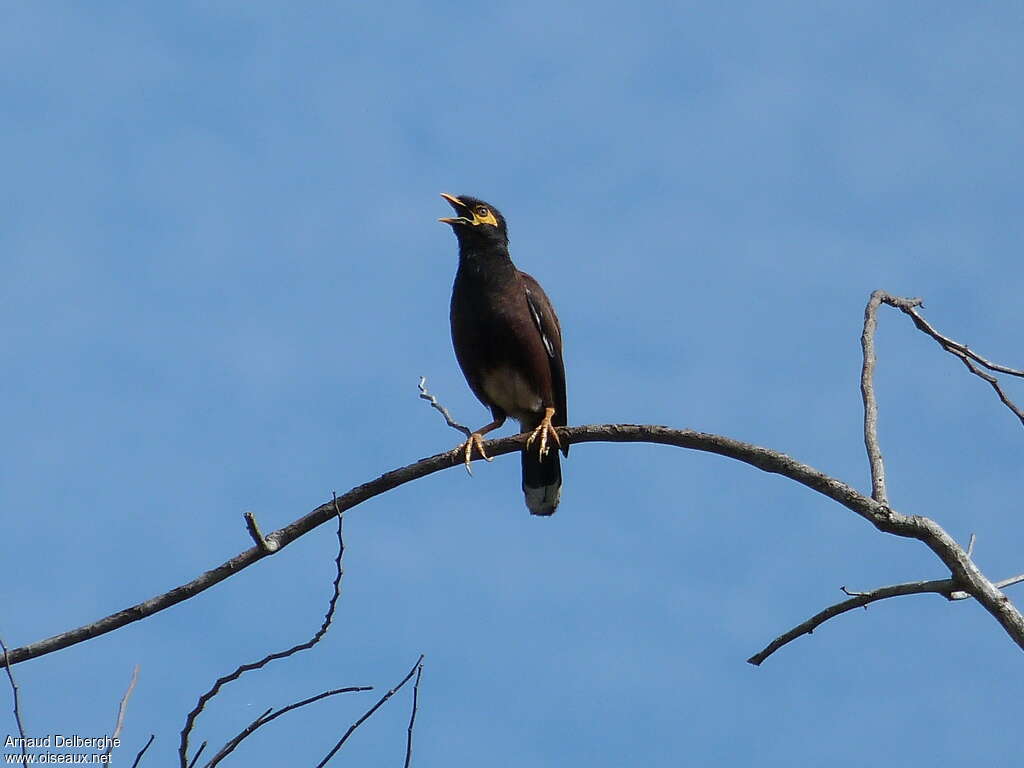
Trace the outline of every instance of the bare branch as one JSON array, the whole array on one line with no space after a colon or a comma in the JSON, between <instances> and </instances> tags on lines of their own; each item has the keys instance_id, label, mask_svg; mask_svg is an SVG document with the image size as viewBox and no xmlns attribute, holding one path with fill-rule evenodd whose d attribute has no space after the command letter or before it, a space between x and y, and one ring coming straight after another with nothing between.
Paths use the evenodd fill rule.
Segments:
<instances>
[{"instance_id":1,"label":"bare branch","mask_svg":"<svg viewBox=\"0 0 1024 768\"><path fill-rule=\"evenodd\" d=\"M344 574L343 561L344 550L343 517L336 494L333 494L333 511L338 523L337 528L338 552L335 559L336 573L333 583L333 592L323 621L320 627L310 640L292 647L284 651L274 652L255 662L243 664L227 675L217 679L212 687L199 697L196 707L188 714L180 736L179 757L181 768L189 768L190 764L187 757L189 736L194 726L195 720L210 700L215 697L224 685L237 679L247 672L262 668L272 661L278 660L315 646L326 633L332 623L341 588L341 582ZM198 752L192 762L198 758Z\"/></svg>"},{"instance_id":2,"label":"bare branch","mask_svg":"<svg viewBox=\"0 0 1024 768\"><path fill-rule=\"evenodd\" d=\"M861 340L863 357L861 379L861 388L864 412L864 440L870 467L872 486L872 498L880 504L888 504L886 489L884 463L877 436L877 423L878 415L873 383L873 377L876 364L874 337L877 325L877 308L888 295L876 289L871 295L865 309L863 330ZM920 299L912 299L907 301L920 303Z\"/></svg>"},{"instance_id":3,"label":"bare branch","mask_svg":"<svg viewBox=\"0 0 1024 768\"><path fill-rule=\"evenodd\" d=\"M148 740L141 750L138 752L136 757L131 767L132 768L137 768L140 763L142 758L150 746L153 742L155 738L155 734L151 734Z\"/></svg>"},{"instance_id":4,"label":"bare branch","mask_svg":"<svg viewBox=\"0 0 1024 768\"><path fill-rule=\"evenodd\" d=\"M343 736L317 766L316 768L323 768L327 763L338 751L357 728L370 717L399 690L405 685L421 665L424 657L421 653L417 661L400 683L391 689L375 704L354 723L352 724Z\"/></svg>"},{"instance_id":5,"label":"bare branch","mask_svg":"<svg viewBox=\"0 0 1024 768\"><path fill-rule=\"evenodd\" d=\"M968 346L941 334L924 319L917 310L917 306L922 306L921 300L896 297L881 291L875 291L872 295L872 300L877 295L879 301L898 309L911 318L917 328L935 340L943 349L959 358L970 371L990 384L1002 403L1014 413L1024 425L1024 412L1009 399L996 378L979 369L974 363L994 372L1024 378L1024 370L1015 369L992 362L974 352Z\"/></svg>"},{"instance_id":6,"label":"bare branch","mask_svg":"<svg viewBox=\"0 0 1024 768\"><path fill-rule=\"evenodd\" d=\"M948 567L962 589L976 598L1020 647L1024 648L1024 618L1008 599L981 573L962 548L935 520L915 515L904 515L861 494L849 485L780 452L718 435L651 425L606 424L559 428L560 437L569 444L600 442L660 444L713 453L745 463L766 472L782 475L841 504L885 533L922 541ZM15 664L82 642L153 614L200 593L267 556L255 546L180 587L82 627L9 651L10 663ZM386 473L337 497L338 510L346 511L371 498L428 475L463 464L463 457L447 451ZM333 502L329 501L266 537L277 544L278 550L337 515ZM493 457L521 451L527 435L518 435L485 442L487 453Z\"/></svg>"},{"instance_id":7,"label":"bare branch","mask_svg":"<svg viewBox=\"0 0 1024 768\"><path fill-rule=\"evenodd\" d=\"M368 691L373 690L373 686L354 686L326 691L317 695L281 708L275 711L271 708L267 710L242 731L225 744L221 749L209 762L205 764L204 768L214 768L222 759L228 755L246 738L256 730L264 725L289 712L328 697L343 693Z\"/></svg>"},{"instance_id":8,"label":"bare branch","mask_svg":"<svg viewBox=\"0 0 1024 768\"><path fill-rule=\"evenodd\" d=\"M13 712L19 733L23 760L22 765L28 764L26 741L27 741L20 712L20 701L19 688L13 675L7 647L2 638L0 638L0 648L3 652L4 664L9 682L12 691L13 705Z\"/></svg>"},{"instance_id":9,"label":"bare branch","mask_svg":"<svg viewBox=\"0 0 1024 768\"><path fill-rule=\"evenodd\" d=\"M470 429L454 421L446 408L439 403L434 395L429 392L426 386L426 377L421 376L418 386L420 392L419 397L429 402L431 406L440 412L444 418L448 426L461 432L468 438L472 435Z\"/></svg>"},{"instance_id":10,"label":"bare branch","mask_svg":"<svg viewBox=\"0 0 1024 768\"><path fill-rule=\"evenodd\" d=\"M826 621L839 615L881 600L899 596L934 593L941 595L950 601L958 601L972 597L968 593L958 590L954 579L909 582L884 587L866 592L852 591L843 586L839 589L852 598L829 607L777 638L764 649L747 660L751 664L758 666L771 655L785 645L805 634L812 634L815 629ZM1024 581L1024 574L997 582L994 586L999 589Z\"/></svg>"},{"instance_id":11,"label":"bare branch","mask_svg":"<svg viewBox=\"0 0 1024 768\"><path fill-rule=\"evenodd\" d=\"M970 371L990 384L1002 403L1012 411L1024 425L1024 412L1013 403L1004 392L997 378L979 369L970 359L954 352L960 358L969 371Z\"/></svg>"},{"instance_id":12,"label":"bare branch","mask_svg":"<svg viewBox=\"0 0 1024 768\"><path fill-rule=\"evenodd\" d=\"M423 668L422 658L417 667L416 678L413 689L413 696L412 705L409 723L407 730L407 747L404 768L410 768L412 757L414 726L418 708L418 695L421 676Z\"/></svg>"},{"instance_id":13,"label":"bare branch","mask_svg":"<svg viewBox=\"0 0 1024 768\"><path fill-rule=\"evenodd\" d=\"M140 666L136 664L133 670L128 687L122 697L119 704L115 727L111 739L111 743L106 748L103 753L105 755L110 755L113 749L113 741L118 739L123 728L127 705L127 703L136 685Z\"/></svg>"},{"instance_id":14,"label":"bare branch","mask_svg":"<svg viewBox=\"0 0 1024 768\"><path fill-rule=\"evenodd\" d=\"M1024 378L1024 370L1016 369L991 362L971 350L968 346L943 335L934 329L920 314L916 308L923 305L923 301L919 299L908 299L892 296L883 292L883 302L898 309L911 317L918 328L938 342L943 348L952 353L968 357L989 370L1014 376Z\"/></svg>"},{"instance_id":15,"label":"bare branch","mask_svg":"<svg viewBox=\"0 0 1024 768\"><path fill-rule=\"evenodd\" d=\"M841 614L883 599L902 595L932 593L941 594L949 598L956 585L952 579L911 582L881 588L868 592L850 592L845 586L840 589L852 598L829 607L775 639L764 649L747 660L751 664L757 666L776 651L790 642L805 634L810 634L825 621Z\"/></svg>"},{"instance_id":16,"label":"bare branch","mask_svg":"<svg viewBox=\"0 0 1024 768\"><path fill-rule=\"evenodd\" d=\"M207 746L208 742L204 740L197 751L192 760L188 763L187 768L194 768L198 761L201 755Z\"/></svg>"},{"instance_id":17,"label":"bare branch","mask_svg":"<svg viewBox=\"0 0 1024 768\"><path fill-rule=\"evenodd\" d=\"M1024 582L1024 573L1022 573L995 583L995 586L1000 589L1017 584L1018 583ZM954 593L953 599L965 599L955 596L960 593Z\"/></svg>"}]
</instances>

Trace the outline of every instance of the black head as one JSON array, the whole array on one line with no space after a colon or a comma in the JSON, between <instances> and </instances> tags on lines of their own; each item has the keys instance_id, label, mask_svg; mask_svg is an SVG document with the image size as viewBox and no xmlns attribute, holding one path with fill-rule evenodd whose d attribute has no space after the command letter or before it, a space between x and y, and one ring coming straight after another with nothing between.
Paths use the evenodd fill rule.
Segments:
<instances>
[{"instance_id":1,"label":"black head","mask_svg":"<svg viewBox=\"0 0 1024 768\"><path fill-rule=\"evenodd\" d=\"M441 193L455 211L456 217L440 218L440 222L450 224L461 246L493 247L496 245L504 247L508 245L508 239L505 219L497 209L482 200L467 196L457 196Z\"/></svg>"}]
</instances>

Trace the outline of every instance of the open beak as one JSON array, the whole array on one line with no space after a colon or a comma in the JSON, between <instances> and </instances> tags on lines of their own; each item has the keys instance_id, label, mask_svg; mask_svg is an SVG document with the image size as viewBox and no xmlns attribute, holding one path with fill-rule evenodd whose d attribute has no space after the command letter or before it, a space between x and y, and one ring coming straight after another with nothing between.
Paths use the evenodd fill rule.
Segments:
<instances>
[{"instance_id":1,"label":"open beak","mask_svg":"<svg viewBox=\"0 0 1024 768\"><path fill-rule=\"evenodd\" d=\"M466 210L467 206L455 196L445 193L440 193L443 198L452 206L456 213L460 213ZM473 224L472 220L463 215L456 217L447 217L438 219L439 222L452 225L459 224Z\"/></svg>"}]
</instances>

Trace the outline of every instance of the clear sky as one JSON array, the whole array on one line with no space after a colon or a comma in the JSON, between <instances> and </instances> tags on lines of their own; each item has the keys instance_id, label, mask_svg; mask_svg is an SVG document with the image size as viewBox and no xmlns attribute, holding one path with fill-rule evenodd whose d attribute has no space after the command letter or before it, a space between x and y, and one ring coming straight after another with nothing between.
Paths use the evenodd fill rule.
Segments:
<instances>
[{"instance_id":1,"label":"clear sky","mask_svg":"<svg viewBox=\"0 0 1024 768\"><path fill-rule=\"evenodd\" d=\"M942 330L1006 364L1024 366L1021 193L1024 11L1019 3L550 3L39 3L7 4L0 33L2 101L0 555L0 635L14 647L81 625L183 583L250 546L240 515L250 509L269 531L379 473L455 446L459 436L415 395L421 374L459 420L479 427L489 418L468 390L451 352L447 308L457 254L440 191L484 197L508 217L513 259L541 280L563 320L570 423L656 423L715 432L778 449L867 490L858 386L862 311L871 289L926 298L926 315ZM194 740L220 744L266 709L343 685L391 686L425 653L415 766L1009 766L1019 764L1023 656L982 608L926 595L893 600L838 618L755 668L743 661L781 632L856 589L949 575L920 543L882 536L847 510L790 482L720 458L660 446L580 444L564 463L563 505L550 521L526 514L516 457L437 474L358 507L348 516L345 588L333 632L317 648L228 687L200 720ZM184 715L218 674L309 637L319 624L330 593L335 537L328 525L199 597L113 634L16 667L28 733L105 734L135 663L142 669L126 720L121 765L155 732L145 766L172 766ZM880 432L896 508L934 517L962 542L976 532L978 563L995 580L1024 570L1020 484L1024 432L989 389L892 310L882 310L878 340ZM234 765L314 765L378 693L326 700L268 726L238 751ZM404 690L361 729L332 765L401 765L410 700ZM14 731L7 689L0 687L0 736Z\"/></svg>"}]
</instances>

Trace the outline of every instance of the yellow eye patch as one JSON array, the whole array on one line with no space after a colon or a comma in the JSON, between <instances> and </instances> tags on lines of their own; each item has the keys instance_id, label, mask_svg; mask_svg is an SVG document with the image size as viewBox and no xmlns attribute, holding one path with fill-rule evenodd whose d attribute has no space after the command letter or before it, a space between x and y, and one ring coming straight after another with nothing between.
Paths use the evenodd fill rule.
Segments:
<instances>
[{"instance_id":1,"label":"yellow eye patch","mask_svg":"<svg viewBox=\"0 0 1024 768\"><path fill-rule=\"evenodd\" d=\"M494 214L490 209L483 207L479 207L473 211L473 225L489 224L496 227L499 225Z\"/></svg>"}]
</instances>

